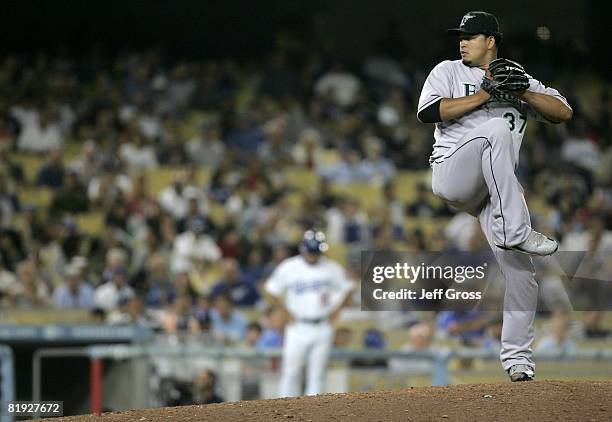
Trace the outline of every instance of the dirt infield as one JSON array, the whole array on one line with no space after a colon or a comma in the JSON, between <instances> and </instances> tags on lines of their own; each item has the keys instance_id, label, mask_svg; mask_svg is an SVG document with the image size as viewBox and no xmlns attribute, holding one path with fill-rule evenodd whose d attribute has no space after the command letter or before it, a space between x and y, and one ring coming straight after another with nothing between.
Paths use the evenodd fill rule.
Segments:
<instances>
[{"instance_id":1,"label":"dirt infield","mask_svg":"<svg viewBox=\"0 0 612 422\"><path fill-rule=\"evenodd\" d=\"M431 387L356 393L334 394L286 399L266 400L171 408L150 409L108 413L98 416L87 415L54 419L68 422L95 421L138 421L143 422L172 421L349 421L509 421L529 420L544 421L612 421L612 381L535 381L535 382L468 385L459 385L447 387Z\"/></svg>"}]
</instances>

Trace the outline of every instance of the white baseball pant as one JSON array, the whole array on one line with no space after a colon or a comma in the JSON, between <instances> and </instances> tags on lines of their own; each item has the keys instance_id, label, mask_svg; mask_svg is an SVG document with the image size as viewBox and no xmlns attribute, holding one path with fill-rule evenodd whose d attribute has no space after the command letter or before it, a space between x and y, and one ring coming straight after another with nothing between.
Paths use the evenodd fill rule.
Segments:
<instances>
[{"instance_id":1,"label":"white baseball pant","mask_svg":"<svg viewBox=\"0 0 612 422\"><path fill-rule=\"evenodd\" d=\"M506 282L503 317L501 360L504 371L516 364L525 364L534 367L531 348L534 338L534 322L538 293L538 284L535 278L535 269L530 256L517 252L504 250L496 246L515 246L525 241L531 230L529 212L519 183L514 172L517 159L507 119L494 118L473 129L440 159L433 163L432 188L434 193L456 208L476 216L499 265Z\"/></svg>"},{"instance_id":2,"label":"white baseball pant","mask_svg":"<svg viewBox=\"0 0 612 422\"><path fill-rule=\"evenodd\" d=\"M333 344L334 330L332 325L328 322L322 322L317 324L298 322L294 322L286 327L285 331L280 388L280 397L290 397L302 395L302 375L305 363L307 364L306 377L305 395L312 395L324 393L324 382L331 349Z\"/></svg>"}]
</instances>

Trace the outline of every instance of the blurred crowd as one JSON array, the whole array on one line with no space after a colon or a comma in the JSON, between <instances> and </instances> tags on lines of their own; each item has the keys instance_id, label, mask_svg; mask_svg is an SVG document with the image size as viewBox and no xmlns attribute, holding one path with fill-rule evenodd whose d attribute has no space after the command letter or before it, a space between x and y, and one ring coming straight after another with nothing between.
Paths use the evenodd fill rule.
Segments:
<instances>
[{"instance_id":1,"label":"blurred crowd","mask_svg":"<svg viewBox=\"0 0 612 422\"><path fill-rule=\"evenodd\" d=\"M326 231L331 244L345 246L347 251L366 249L421 251L485 249L477 224L464 215L455 215L432 197L427 181L407 188L415 189L414 201L399 200L397 175L427 170L434 128L417 122L415 108L421 85L429 69L416 69L410 61L372 55L359 62L344 62L333 55L315 52L298 56L279 47L267 58L249 62L225 60L167 62L156 50L121 53L112 58L95 56L78 59L63 55L13 55L0 58L0 298L2 306L19 309L88 309L96 320L111 324L139 323L168 333L209 331L228 344L274 347L282 344L283 319L261 299L261 283L280 261L296 252L295 245L305 229L315 227ZM563 250L601 252L612 251L612 193L611 102L609 88L594 81L587 96L570 81L546 81L565 94L574 110L574 119L569 125L548 125L532 122L524 142L518 172L528 201L537 199L544 204L533 216L535 228L558 237ZM383 203L369 209L354 196L337 193L336 186L366 185L381 192ZM22 191L35 188L51 192L48 207L22 201ZM85 233L78 223L78 215L103 214L100 233ZM418 219L446 221L433 235L407 228L407 223ZM154 195L150 185L156 171L175 169L167 185ZM298 188L289 180L291 170L313 175L313 182ZM44 163L28 178L27 157L44 157ZM432 336L433 324L412 334L415 343ZM261 320L249 321L240 308L261 309ZM358 280L358 262L347 259L349 273ZM455 336L448 322L438 328ZM370 345L381 344L373 333ZM490 321L475 330L483 333Z\"/></svg>"}]
</instances>

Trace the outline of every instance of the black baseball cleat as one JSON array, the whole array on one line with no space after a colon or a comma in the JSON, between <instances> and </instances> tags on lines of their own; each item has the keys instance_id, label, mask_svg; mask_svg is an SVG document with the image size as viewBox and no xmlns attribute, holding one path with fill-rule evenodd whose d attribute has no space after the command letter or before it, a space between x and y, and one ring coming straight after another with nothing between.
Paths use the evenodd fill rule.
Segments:
<instances>
[{"instance_id":1,"label":"black baseball cleat","mask_svg":"<svg viewBox=\"0 0 612 422\"><path fill-rule=\"evenodd\" d=\"M533 229L525 241L518 245L511 247L496 245L499 248L506 250L512 250L531 255L546 256L553 254L558 250L558 243L554 240L534 230Z\"/></svg>"},{"instance_id":2,"label":"black baseball cleat","mask_svg":"<svg viewBox=\"0 0 612 422\"><path fill-rule=\"evenodd\" d=\"M533 369L527 365L515 365L508 369L508 373L511 381L513 382L532 381L535 375Z\"/></svg>"}]
</instances>

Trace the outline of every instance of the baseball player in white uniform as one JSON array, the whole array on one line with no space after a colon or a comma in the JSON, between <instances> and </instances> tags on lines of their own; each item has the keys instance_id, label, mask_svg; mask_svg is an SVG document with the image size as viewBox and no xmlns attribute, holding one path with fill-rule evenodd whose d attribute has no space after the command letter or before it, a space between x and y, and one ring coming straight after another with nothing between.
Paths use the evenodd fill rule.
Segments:
<instances>
[{"instance_id":1,"label":"baseball player in white uniform","mask_svg":"<svg viewBox=\"0 0 612 422\"><path fill-rule=\"evenodd\" d=\"M506 280L503 320L501 362L512 381L525 381L533 379L535 366L532 358L533 328L538 292L534 266L530 255L546 256L555 252L558 247L557 242L532 229L528 210L521 187L515 174L521 144L528 118L533 117L541 121L557 123L572 119L572 110L567 101L558 91L543 84L525 73L521 65L506 59L497 59L498 47L502 38L496 17L488 13L478 11L466 13L458 28L447 30L451 34L458 35L461 59L444 61L435 66L426 80L419 100L417 116L423 123L435 123L435 142L430 162L432 169L432 188L434 193L457 209L466 211L477 217Z\"/></svg>"},{"instance_id":2,"label":"baseball player in white uniform","mask_svg":"<svg viewBox=\"0 0 612 422\"><path fill-rule=\"evenodd\" d=\"M279 397L299 396L302 392L302 372L307 362L305 395L323 394L325 372L333 343L334 331L332 324L343 306L348 302L353 286L342 267L336 262L322 255L328 248L323 232L305 231L300 247L300 254L289 258L280 263L265 284L265 289L268 299L275 305L285 310L291 319L285 330Z\"/></svg>"}]
</instances>

